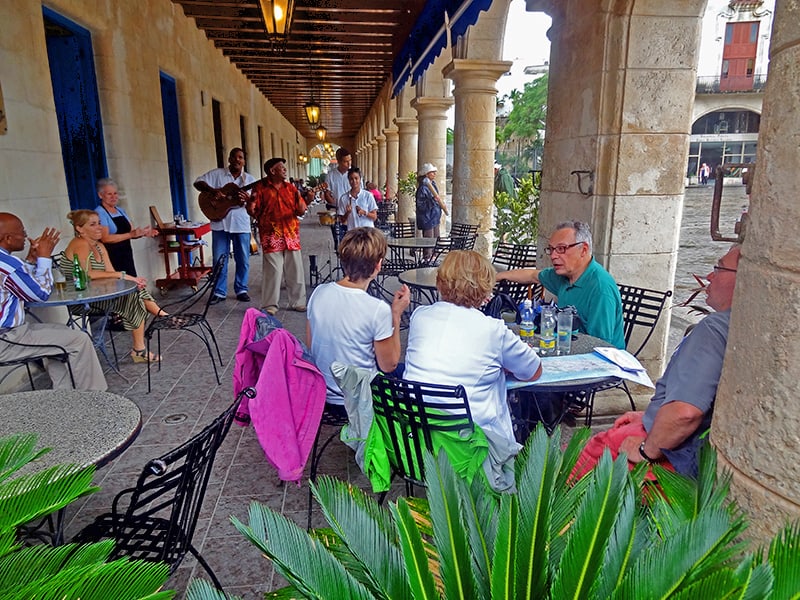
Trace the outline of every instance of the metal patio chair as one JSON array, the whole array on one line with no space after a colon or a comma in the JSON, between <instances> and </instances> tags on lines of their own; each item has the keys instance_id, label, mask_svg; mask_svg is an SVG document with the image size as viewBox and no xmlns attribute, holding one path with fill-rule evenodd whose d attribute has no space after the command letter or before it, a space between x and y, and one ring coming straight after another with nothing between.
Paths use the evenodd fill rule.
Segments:
<instances>
[{"instance_id":1,"label":"metal patio chair","mask_svg":"<svg viewBox=\"0 0 800 600\"><path fill-rule=\"evenodd\" d=\"M462 385L450 386L431 384L390 377L379 373L371 383L375 426L380 426L387 446L393 476L398 475L405 479L407 495L412 495L414 486L425 487L423 455L426 450L433 452L434 448L433 437L439 432L465 432L471 434L475 428L467 398L467 394ZM384 501L387 491L378 498L380 503Z\"/></svg>"},{"instance_id":2,"label":"metal patio chair","mask_svg":"<svg viewBox=\"0 0 800 600\"><path fill-rule=\"evenodd\" d=\"M134 487L123 490L114 498L110 512L98 516L95 521L80 531L72 542L92 542L110 538L116 541L111 559L123 556L149 561L166 563L170 569L170 574L174 573L187 553L194 556L218 589L223 589L215 574L192 542L193 537L217 451L230 429L236 409L245 394L252 398L256 394L252 388L246 388L226 410L200 432L180 446L146 463Z\"/></svg>"},{"instance_id":3,"label":"metal patio chair","mask_svg":"<svg viewBox=\"0 0 800 600\"><path fill-rule=\"evenodd\" d=\"M27 344L19 342L13 342L0 336L0 344L5 344L21 348L27 348L31 349L32 354L23 357L4 360L0 360L0 367L9 367L24 366L27 372L30 385L32 390L35 390L34 380L31 371L30 364L34 362L46 360L57 360L62 362L66 365L70 378L73 389L75 388L73 372L70 364L68 351L63 347L58 345L52 344L43 345L39 344Z\"/></svg>"},{"instance_id":4,"label":"metal patio chair","mask_svg":"<svg viewBox=\"0 0 800 600\"><path fill-rule=\"evenodd\" d=\"M171 313L165 316L155 316L145 330L146 352L149 357L152 337L155 333L157 341L157 354L161 355L161 331L186 331L200 339L204 344L211 360L218 386L220 382L216 361L213 354L211 344L213 343L220 366L224 366L214 332L207 319L207 315L213 295L213 291L220 276L225 258L224 254L217 261L207 279L205 284L187 298L161 306L165 311ZM151 390L151 363L147 362L148 394ZM197 309L198 305L204 307L200 313ZM164 357L158 364L159 371Z\"/></svg>"}]
</instances>

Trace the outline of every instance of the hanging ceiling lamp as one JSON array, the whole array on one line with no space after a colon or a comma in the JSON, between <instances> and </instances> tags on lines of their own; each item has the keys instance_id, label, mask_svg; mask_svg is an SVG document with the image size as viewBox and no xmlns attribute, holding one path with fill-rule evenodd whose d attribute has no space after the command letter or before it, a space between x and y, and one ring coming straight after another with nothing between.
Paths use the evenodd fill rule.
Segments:
<instances>
[{"instance_id":1,"label":"hanging ceiling lamp","mask_svg":"<svg viewBox=\"0 0 800 600\"><path fill-rule=\"evenodd\" d=\"M324 141L326 138L327 133L327 129L323 126L319 125L316 130L316 134L318 138L320 141Z\"/></svg>"},{"instance_id":2,"label":"hanging ceiling lamp","mask_svg":"<svg viewBox=\"0 0 800 600\"><path fill-rule=\"evenodd\" d=\"M315 128L319 125L320 117L320 107L314 100L312 91L312 96L311 101L305 104L304 107L307 120L310 125Z\"/></svg>"},{"instance_id":3,"label":"hanging ceiling lamp","mask_svg":"<svg viewBox=\"0 0 800 600\"><path fill-rule=\"evenodd\" d=\"M287 36L291 26L291 21L293 16L294 0L259 0L262 14L264 20L268 35L273 36Z\"/></svg>"}]
</instances>

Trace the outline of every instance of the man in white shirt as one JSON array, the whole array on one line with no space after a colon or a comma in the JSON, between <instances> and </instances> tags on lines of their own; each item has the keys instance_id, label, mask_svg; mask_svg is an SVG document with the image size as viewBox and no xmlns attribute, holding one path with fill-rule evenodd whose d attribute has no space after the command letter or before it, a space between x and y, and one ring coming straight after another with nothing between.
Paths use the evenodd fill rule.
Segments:
<instances>
[{"instance_id":1,"label":"man in white shirt","mask_svg":"<svg viewBox=\"0 0 800 600\"><path fill-rule=\"evenodd\" d=\"M341 147L336 150L337 168L329 172L325 181L324 198L328 208L337 208L339 199L351 189L348 178L348 172L352 163L352 158L349 151L345 148Z\"/></svg>"},{"instance_id":2,"label":"man in white shirt","mask_svg":"<svg viewBox=\"0 0 800 600\"><path fill-rule=\"evenodd\" d=\"M214 291L213 304L224 301L227 295L227 258L232 242L236 271L234 281L234 291L238 301L249 302L248 284L251 226L250 217L245 208L245 204L249 196L248 192L239 190L238 199L241 205L233 206L221 220L211 221L212 239L212 248L214 264L223 256L225 257L220 276ZM223 201L227 195L220 189L233 182L240 188L255 182L255 178L244 170L245 162L244 151L240 148L232 148L228 158L229 164L227 168L214 169L198 177L194 184L195 189L201 192L215 192L217 201Z\"/></svg>"},{"instance_id":3,"label":"man in white shirt","mask_svg":"<svg viewBox=\"0 0 800 600\"><path fill-rule=\"evenodd\" d=\"M346 224L348 230L358 227L374 227L374 223L377 218L377 203L372 193L363 189L360 170L356 167L351 167L348 172L348 178L351 189L339 198L337 212L341 223Z\"/></svg>"}]
</instances>

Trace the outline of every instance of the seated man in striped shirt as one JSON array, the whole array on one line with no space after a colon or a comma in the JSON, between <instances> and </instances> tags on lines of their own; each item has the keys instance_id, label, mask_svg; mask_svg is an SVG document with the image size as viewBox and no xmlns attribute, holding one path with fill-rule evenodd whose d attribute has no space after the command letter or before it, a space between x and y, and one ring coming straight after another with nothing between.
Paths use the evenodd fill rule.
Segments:
<instances>
[{"instance_id":1,"label":"seated man in striped shirt","mask_svg":"<svg viewBox=\"0 0 800 600\"><path fill-rule=\"evenodd\" d=\"M53 228L46 228L39 238L29 239L21 219L10 213L0 212L0 362L23 358L42 354L43 346L60 346L68 352L76 389L106 391L107 385L90 337L83 331L56 324L25 322L24 302L47 301L52 289L51 254L61 234ZM71 389L72 384L66 365L58 360L45 360L45 366L52 381L54 389ZM23 250L27 239L31 244L25 261L13 256L12 252Z\"/></svg>"}]
</instances>

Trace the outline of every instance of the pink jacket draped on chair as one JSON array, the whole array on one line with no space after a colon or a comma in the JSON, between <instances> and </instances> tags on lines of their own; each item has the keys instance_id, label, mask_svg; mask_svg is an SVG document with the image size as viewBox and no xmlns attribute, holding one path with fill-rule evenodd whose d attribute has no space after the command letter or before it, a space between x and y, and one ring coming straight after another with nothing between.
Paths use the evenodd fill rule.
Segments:
<instances>
[{"instance_id":1,"label":"pink jacket draped on chair","mask_svg":"<svg viewBox=\"0 0 800 600\"><path fill-rule=\"evenodd\" d=\"M238 425L246 425L250 417L261 445L269 462L276 467L280 479L299 483L316 437L325 403L326 391L324 377L313 363L303 358L303 349L299 341L285 329L276 329L263 339L253 342L257 319L265 315L253 307L246 311L236 352L233 379L234 395L238 395L242 389L251 386L257 391L254 399L244 398L235 418Z\"/></svg>"}]
</instances>

